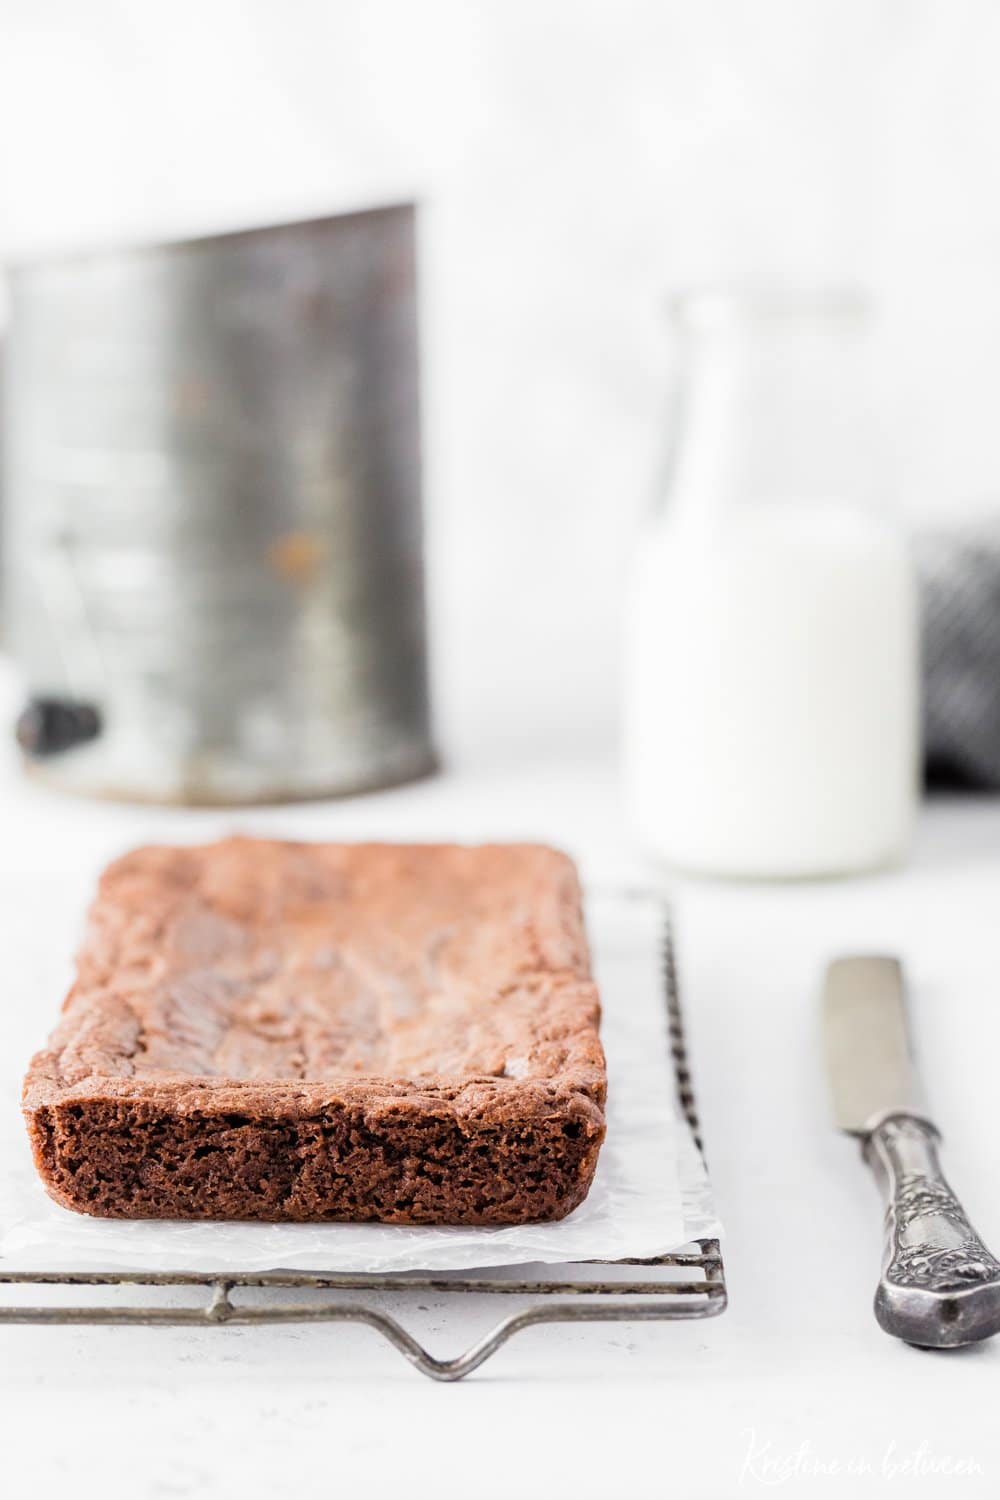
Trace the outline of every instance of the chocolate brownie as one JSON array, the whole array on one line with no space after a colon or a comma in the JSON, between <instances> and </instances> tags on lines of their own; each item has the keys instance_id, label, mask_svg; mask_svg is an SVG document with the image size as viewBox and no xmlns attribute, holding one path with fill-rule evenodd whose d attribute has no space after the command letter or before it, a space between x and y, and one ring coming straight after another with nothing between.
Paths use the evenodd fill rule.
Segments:
<instances>
[{"instance_id":1,"label":"chocolate brownie","mask_svg":"<svg viewBox=\"0 0 1000 1500\"><path fill-rule=\"evenodd\" d=\"M589 1190L604 1132L606 1076L577 875L567 856L540 845L326 845L232 838L206 847L144 847L114 862L102 878L61 1022L26 1077L23 1102L37 1168L50 1194L66 1207L101 1216L500 1225L559 1218L579 1204Z\"/></svg>"}]
</instances>

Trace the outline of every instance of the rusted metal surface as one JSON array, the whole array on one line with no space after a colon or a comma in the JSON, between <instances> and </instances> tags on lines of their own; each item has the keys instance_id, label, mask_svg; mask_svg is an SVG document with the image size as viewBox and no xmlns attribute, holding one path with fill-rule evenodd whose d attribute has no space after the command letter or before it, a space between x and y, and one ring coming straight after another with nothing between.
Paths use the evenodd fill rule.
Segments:
<instances>
[{"instance_id":1,"label":"rusted metal surface","mask_svg":"<svg viewBox=\"0 0 1000 1500\"><path fill-rule=\"evenodd\" d=\"M102 727L96 738L35 759L34 771L55 786L92 795L187 803L261 802L351 792L406 780L432 768L425 646L420 477L419 380L414 209L404 206L161 246L30 263L12 270L5 429L5 611L9 644L23 672L27 697L92 707Z\"/></svg>"}]
</instances>

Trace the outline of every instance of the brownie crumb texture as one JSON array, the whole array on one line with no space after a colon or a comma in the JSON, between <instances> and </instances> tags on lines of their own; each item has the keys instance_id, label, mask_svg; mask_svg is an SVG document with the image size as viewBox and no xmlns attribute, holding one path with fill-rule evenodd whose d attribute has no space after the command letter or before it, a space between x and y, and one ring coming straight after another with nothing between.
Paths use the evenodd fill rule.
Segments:
<instances>
[{"instance_id":1,"label":"brownie crumb texture","mask_svg":"<svg viewBox=\"0 0 1000 1500\"><path fill-rule=\"evenodd\" d=\"M590 1188L603 1136L606 1075L576 872L565 854L535 845L326 845L233 839L200 848L143 848L114 863L102 878L61 1022L25 1080L24 1108L36 1164L50 1195L68 1208L109 1217L294 1220L497 1225L556 1219L578 1206Z\"/></svg>"}]
</instances>

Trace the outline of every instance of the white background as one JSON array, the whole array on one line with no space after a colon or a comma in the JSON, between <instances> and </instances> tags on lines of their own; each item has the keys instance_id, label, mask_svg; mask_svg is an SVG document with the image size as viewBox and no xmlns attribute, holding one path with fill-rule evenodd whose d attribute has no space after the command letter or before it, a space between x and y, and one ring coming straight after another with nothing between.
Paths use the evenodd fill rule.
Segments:
<instances>
[{"instance_id":1,"label":"white background","mask_svg":"<svg viewBox=\"0 0 1000 1500\"><path fill-rule=\"evenodd\" d=\"M0 253L157 237L265 222L410 196L422 199L428 513L437 695L444 747L461 760L532 745L607 740L614 734L618 619L625 561L662 445L670 351L662 309L669 288L718 276L862 277L883 303L876 353L883 409L905 505L917 518L979 508L1000 493L1000 192L1000 7L992 0L374 0L0 0Z\"/></svg>"},{"instance_id":2,"label":"white background","mask_svg":"<svg viewBox=\"0 0 1000 1500\"><path fill-rule=\"evenodd\" d=\"M990 0L601 0L325 3L315 0L0 0L0 251L8 254L241 226L417 195L427 204L423 227L430 556L439 716L458 774L372 799L254 814L248 826L320 837L544 837L568 845L599 880L628 861L612 763L618 618L625 560L660 450L670 355L661 313L666 292L691 280L772 272L867 279L884 304L876 351L884 414L906 505L916 519L980 508L1000 491L1000 192L1000 5ZM911 867L880 879L786 889L690 887L681 894L680 922L696 1078L726 1239L731 1310L708 1325L529 1332L465 1387L430 1387L365 1330L0 1330L0 1494L217 1497L394 1495L722 1497L757 1491L753 1473L739 1487L751 1435L791 1471L780 1492L941 1495L940 1478L882 1472L887 1453L975 1464L959 1495L996 1495L1000 1458L995 1411L1000 1344L941 1359L903 1349L877 1330L869 1308L879 1252L878 1202L854 1149L830 1129L816 1025L817 976L829 953L855 944L905 951L913 969L918 1030L956 1181L986 1238L1000 1247L998 1132L994 1128L1000 809L971 802L926 810ZM1 753L0 869L91 873L111 852L146 838L207 836L248 819L62 802L19 780ZM418 1324L436 1352L452 1353L485 1325L445 1327L434 1308ZM856 1483L821 1467L868 1464ZM9 975L0 1017L24 999ZM56 996L37 1001L41 1040Z\"/></svg>"}]
</instances>

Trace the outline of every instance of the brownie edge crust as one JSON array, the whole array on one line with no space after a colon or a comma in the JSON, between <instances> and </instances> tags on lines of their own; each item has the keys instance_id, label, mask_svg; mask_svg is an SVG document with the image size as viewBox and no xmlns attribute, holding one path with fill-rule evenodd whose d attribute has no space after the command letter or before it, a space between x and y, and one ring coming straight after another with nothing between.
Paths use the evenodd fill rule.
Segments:
<instances>
[{"instance_id":1,"label":"brownie edge crust","mask_svg":"<svg viewBox=\"0 0 1000 1500\"><path fill-rule=\"evenodd\" d=\"M604 1133L606 1074L576 872L565 854L536 845L331 845L231 838L202 848L141 848L115 862L103 875L60 1024L29 1069L22 1098L36 1166L50 1195L69 1209L107 1217L290 1220L500 1225L560 1218L580 1204L590 1187Z\"/></svg>"}]
</instances>

